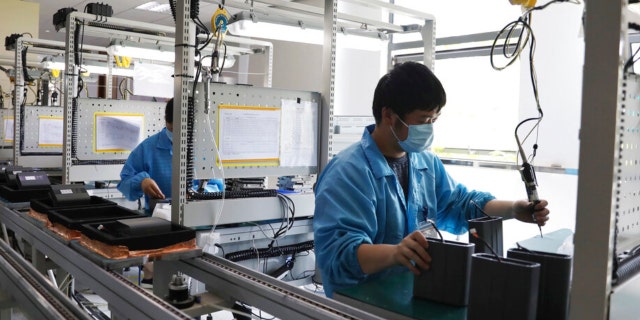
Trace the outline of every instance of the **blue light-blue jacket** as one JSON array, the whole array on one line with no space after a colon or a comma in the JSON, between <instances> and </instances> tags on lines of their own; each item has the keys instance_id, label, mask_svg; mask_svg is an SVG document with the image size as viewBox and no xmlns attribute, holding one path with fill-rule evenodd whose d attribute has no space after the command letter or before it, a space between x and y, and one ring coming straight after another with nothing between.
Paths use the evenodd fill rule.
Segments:
<instances>
[{"instance_id":1,"label":"blue light-blue jacket","mask_svg":"<svg viewBox=\"0 0 640 320\"><path fill-rule=\"evenodd\" d=\"M360 142L349 147L334 157L320 175L316 187L314 227L315 251L325 293L328 297L332 297L334 291L355 285L367 279L399 271L405 267L395 267L367 276L362 270L357 258L357 250L360 244L398 244L405 237L417 229L417 222L428 218L436 222L438 228L458 235L467 231L469 219L482 216L469 201L473 200L482 207L495 197L488 193L467 190L465 186L453 180L447 173L440 159L431 152L409 153L409 180L408 201L405 201L403 190L388 163L370 135L376 125L370 125L365 130Z\"/></svg>"},{"instance_id":2,"label":"blue light-blue jacket","mask_svg":"<svg viewBox=\"0 0 640 320\"><path fill-rule=\"evenodd\" d=\"M139 144L130 154L122 169L120 176L121 180L116 188L123 193L128 200L133 201L139 199L143 194L141 187L142 180L146 178L153 178L166 198L170 198L171 194L172 142L167 135L167 128L163 128L161 131L149 137ZM145 195L145 209L149 209L148 204L149 200L147 195Z\"/></svg>"},{"instance_id":3,"label":"blue light-blue jacket","mask_svg":"<svg viewBox=\"0 0 640 320\"><path fill-rule=\"evenodd\" d=\"M163 128L161 131L149 137L139 144L130 154L122 169L120 176L121 180L117 187L119 191L123 193L128 200L134 201L140 198L143 194L141 187L142 180L146 178L152 178L157 184L167 199L171 198L172 160L172 142L167 135L167 128ZM206 187L205 191L210 192L220 191L224 190L224 182L220 179L210 179ZM144 195L145 199L145 210L149 210L149 200L147 195ZM198 185L197 181L194 181L194 190Z\"/></svg>"}]
</instances>

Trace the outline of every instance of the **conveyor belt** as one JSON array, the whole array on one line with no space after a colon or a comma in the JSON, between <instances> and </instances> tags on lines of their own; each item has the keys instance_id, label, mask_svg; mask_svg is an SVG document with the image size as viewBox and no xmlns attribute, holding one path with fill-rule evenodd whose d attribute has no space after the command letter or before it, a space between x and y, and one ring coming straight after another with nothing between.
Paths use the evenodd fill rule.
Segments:
<instances>
[{"instance_id":1,"label":"conveyor belt","mask_svg":"<svg viewBox=\"0 0 640 320\"><path fill-rule=\"evenodd\" d=\"M170 266L186 274L206 283L208 288L212 288L212 293L219 295L231 300L243 301L282 319L383 319L377 316L288 284L269 276L216 256L206 255L206 256L178 261ZM155 263L154 279L158 276L162 268L169 265Z\"/></svg>"},{"instance_id":2,"label":"conveyor belt","mask_svg":"<svg viewBox=\"0 0 640 320\"><path fill-rule=\"evenodd\" d=\"M5 243L0 240L0 268L4 276L0 281L3 285L2 286L9 294L13 295L15 300L21 303L20 308L35 318L58 319L90 319L90 317L75 305L56 288L49 284L45 278L32 266L26 261L20 257Z\"/></svg>"},{"instance_id":3,"label":"conveyor belt","mask_svg":"<svg viewBox=\"0 0 640 320\"><path fill-rule=\"evenodd\" d=\"M87 259L83 255L69 247L63 242L46 232L26 218L20 213L0 205L0 221L48 257L63 269L91 288L95 292L108 302L112 313L117 317L133 319L192 319L166 302L157 297L116 273L107 271Z\"/></svg>"}]
</instances>

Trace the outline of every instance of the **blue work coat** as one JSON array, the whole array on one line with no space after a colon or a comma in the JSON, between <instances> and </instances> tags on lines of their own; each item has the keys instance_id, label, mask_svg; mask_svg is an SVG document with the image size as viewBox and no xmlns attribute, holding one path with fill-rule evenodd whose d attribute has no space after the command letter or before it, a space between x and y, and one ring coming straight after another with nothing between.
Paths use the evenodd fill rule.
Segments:
<instances>
[{"instance_id":1,"label":"blue work coat","mask_svg":"<svg viewBox=\"0 0 640 320\"><path fill-rule=\"evenodd\" d=\"M317 182L314 221L314 235L317 264L320 270L325 294L330 298L337 289L353 286L367 279L400 270L405 267L396 267L371 275L366 275L362 270L357 258L357 249L362 244L398 244L406 236L417 229L417 222L429 219L434 220L439 229L455 234L461 234L467 231L469 219L483 216L469 200L474 201L481 207L494 198L491 194L469 190L449 176L439 158L431 152L409 153L409 183L408 198L406 202L401 185L371 136L375 125L370 125L365 130L360 142L349 147L334 157L320 175Z\"/></svg>"},{"instance_id":2,"label":"blue work coat","mask_svg":"<svg viewBox=\"0 0 640 320\"><path fill-rule=\"evenodd\" d=\"M121 180L116 188L123 193L128 200L133 201L139 199L143 194L141 187L142 180L146 178L153 178L166 198L171 198L171 189L172 147L172 142L167 135L167 128L163 128L161 131L149 137L139 144L130 154L122 169L120 176ZM149 209L149 199L145 194L145 209Z\"/></svg>"}]
</instances>

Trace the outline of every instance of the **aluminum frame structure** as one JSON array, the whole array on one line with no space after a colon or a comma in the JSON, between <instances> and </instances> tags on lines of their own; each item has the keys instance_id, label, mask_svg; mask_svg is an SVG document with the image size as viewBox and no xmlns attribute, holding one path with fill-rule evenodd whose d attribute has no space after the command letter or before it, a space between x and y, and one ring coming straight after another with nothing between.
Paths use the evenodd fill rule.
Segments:
<instances>
[{"instance_id":1,"label":"aluminum frame structure","mask_svg":"<svg viewBox=\"0 0 640 320\"><path fill-rule=\"evenodd\" d=\"M640 17L630 11L627 0L613 2L604 0L593 0L585 3L585 56L583 80L579 172L573 277L571 293L570 319L613 319L626 314L636 317L640 310L637 302L640 285L640 275L636 275L625 283L616 287L612 285L612 275L616 249L617 234L625 230L618 230L618 216L627 208L640 206L637 196L629 197L626 193L628 183L635 183L635 177L640 174L638 164L628 165L628 159L633 161L634 155L628 153L626 144L634 144L635 135L626 133L626 128L637 128L637 123L624 120L628 111L636 112L631 107L636 107L637 101L627 101L627 90L624 78L625 62L629 59L628 40L628 23L640 24ZM636 224L640 221L640 216L634 209ZM624 217L628 224L629 217Z\"/></svg>"},{"instance_id":2,"label":"aluminum frame structure","mask_svg":"<svg viewBox=\"0 0 640 320\"><path fill-rule=\"evenodd\" d=\"M14 164L27 167L41 167L60 168L62 165L62 157L58 155L35 155L23 156L20 149L19 140L21 131L20 120L22 116L20 107L23 103L25 87L24 83L25 79L22 70L23 69L22 58L22 50L27 46L34 49L36 53L49 54L58 54L64 52L66 45L62 42L24 37L17 38L16 42L14 66L16 71L15 78L15 85L16 97L14 107L14 143L13 154ZM98 46L86 46L85 49L106 53L106 49ZM89 55L96 59L99 55ZM63 79L66 79L67 75L63 73Z\"/></svg>"},{"instance_id":3,"label":"aluminum frame structure","mask_svg":"<svg viewBox=\"0 0 640 320\"><path fill-rule=\"evenodd\" d=\"M215 288L213 292L229 301L244 301L281 319L365 319L370 320L383 319L378 316L355 308L291 285L259 272L216 256L207 255L190 259L183 259L177 262L157 261L154 267L154 281L168 282L171 275L179 272L184 273L207 284L208 288ZM162 297L168 293L168 288L154 287L154 293Z\"/></svg>"},{"instance_id":4,"label":"aluminum frame structure","mask_svg":"<svg viewBox=\"0 0 640 320\"><path fill-rule=\"evenodd\" d=\"M4 316L6 311L10 312L14 307L33 318L42 319L80 319L87 320L91 319L87 313L83 311L57 288L27 261L17 254L7 243L0 241L0 286L5 294L0 301L0 314Z\"/></svg>"},{"instance_id":5,"label":"aluminum frame structure","mask_svg":"<svg viewBox=\"0 0 640 320\"><path fill-rule=\"evenodd\" d=\"M363 17L338 12L338 0L324 1L324 9L295 2L279 0L261 0L250 3L236 0L203 0L216 4L247 10L257 10L264 13L274 13L300 19L322 20L324 31L323 60L323 72L322 107L320 117L320 153L319 172L328 164L333 131L332 127L334 106L336 43L337 32L349 24L375 32L420 32L424 41L418 45L424 51L424 64L432 67L435 60L435 20L433 15L380 1L347 0L350 2L369 7L386 9L391 13L424 19L424 25L418 29ZM188 46L176 46L176 58L175 73L174 105L181 106L174 109L174 119L180 119L179 125L174 125L174 137L180 137L174 140L173 153L181 156L173 160L172 194L173 198L172 213L172 222L180 224L184 223L186 199L186 181L185 176L187 169L186 148L187 138L188 85L195 75L189 66L193 65L194 51ZM190 17L190 0L176 1L176 44L189 44L194 42L195 27ZM272 68L270 59L268 69ZM389 51L394 50L390 46Z\"/></svg>"},{"instance_id":6,"label":"aluminum frame structure","mask_svg":"<svg viewBox=\"0 0 640 320\"><path fill-rule=\"evenodd\" d=\"M113 39L126 39L134 37L141 41L174 45L175 38L157 35L158 34L176 34L176 29L172 27L115 18L110 18L98 21L95 15L77 12L72 12L67 17L65 28L66 35L65 58L65 75L73 75L65 77L64 90L64 143L62 159L63 175L63 183L70 183L86 177L90 181L96 172L109 172L113 175L119 175L121 165L73 165L72 147L73 99L76 95L77 81L77 67L74 62L75 57L74 46L79 39L75 39L75 33L78 23L83 23L84 33L88 35ZM266 72L265 85L271 86L271 63L273 55L272 44L268 42L228 36L224 40L240 45L257 46L263 50L270 62ZM230 46L228 50L242 54L251 54L255 52L249 48L235 47ZM135 32L115 29L114 26L137 30ZM108 54L109 67L111 70L113 57ZM111 77L107 77L107 87L111 87ZM177 65L181 63L180 57L176 56ZM181 72L176 72L176 79L180 78ZM107 89L109 99L111 91ZM84 50L90 46L83 45Z\"/></svg>"},{"instance_id":7,"label":"aluminum frame structure","mask_svg":"<svg viewBox=\"0 0 640 320\"><path fill-rule=\"evenodd\" d=\"M88 286L98 295L108 301L112 314L115 318L132 319L192 319L160 298L154 296L117 273L112 271L105 270L87 258L51 233L44 231L42 227L37 225L23 213L8 208L0 204L0 221L33 246L48 257L64 270L70 273L77 279Z\"/></svg>"}]
</instances>

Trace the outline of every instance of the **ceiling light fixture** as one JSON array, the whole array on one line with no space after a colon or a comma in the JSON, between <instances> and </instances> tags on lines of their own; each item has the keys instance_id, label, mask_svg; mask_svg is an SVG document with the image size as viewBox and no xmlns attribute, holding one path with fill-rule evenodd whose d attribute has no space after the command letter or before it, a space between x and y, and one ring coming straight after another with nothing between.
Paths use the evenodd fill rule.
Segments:
<instances>
[{"instance_id":1,"label":"ceiling light fixture","mask_svg":"<svg viewBox=\"0 0 640 320\"><path fill-rule=\"evenodd\" d=\"M170 46L146 43L142 43L124 40L113 40L107 48L107 52L111 55L123 56L128 57L151 60L169 62L175 62L175 53L174 48Z\"/></svg>"},{"instance_id":2,"label":"ceiling light fixture","mask_svg":"<svg viewBox=\"0 0 640 320\"><path fill-rule=\"evenodd\" d=\"M168 3L164 4L159 3L155 1L151 1L146 3L145 3L136 7L135 9L148 11L162 13L169 13L170 11L170 6Z\"/></svg>"},{"instance_id":3,"label":"ceiling light fixture","mask_svg":"<svg viewBox=\"0 0 640 320\"><path fill-rule=\"evenodd\" d=\"M263 15L243 11L233 16L230 20L228 27L229 32L233 35L255 38L260 38L322 45L324 40L324 33L322 25L314 23L305 23L304 21L289 18ZM383 48L382 46L387 44L388 37L386 33L368 30L342 27L337 35L338 40L337 44L341 47L368 50L379 50Z\"/></svg>"}]
</instances>

